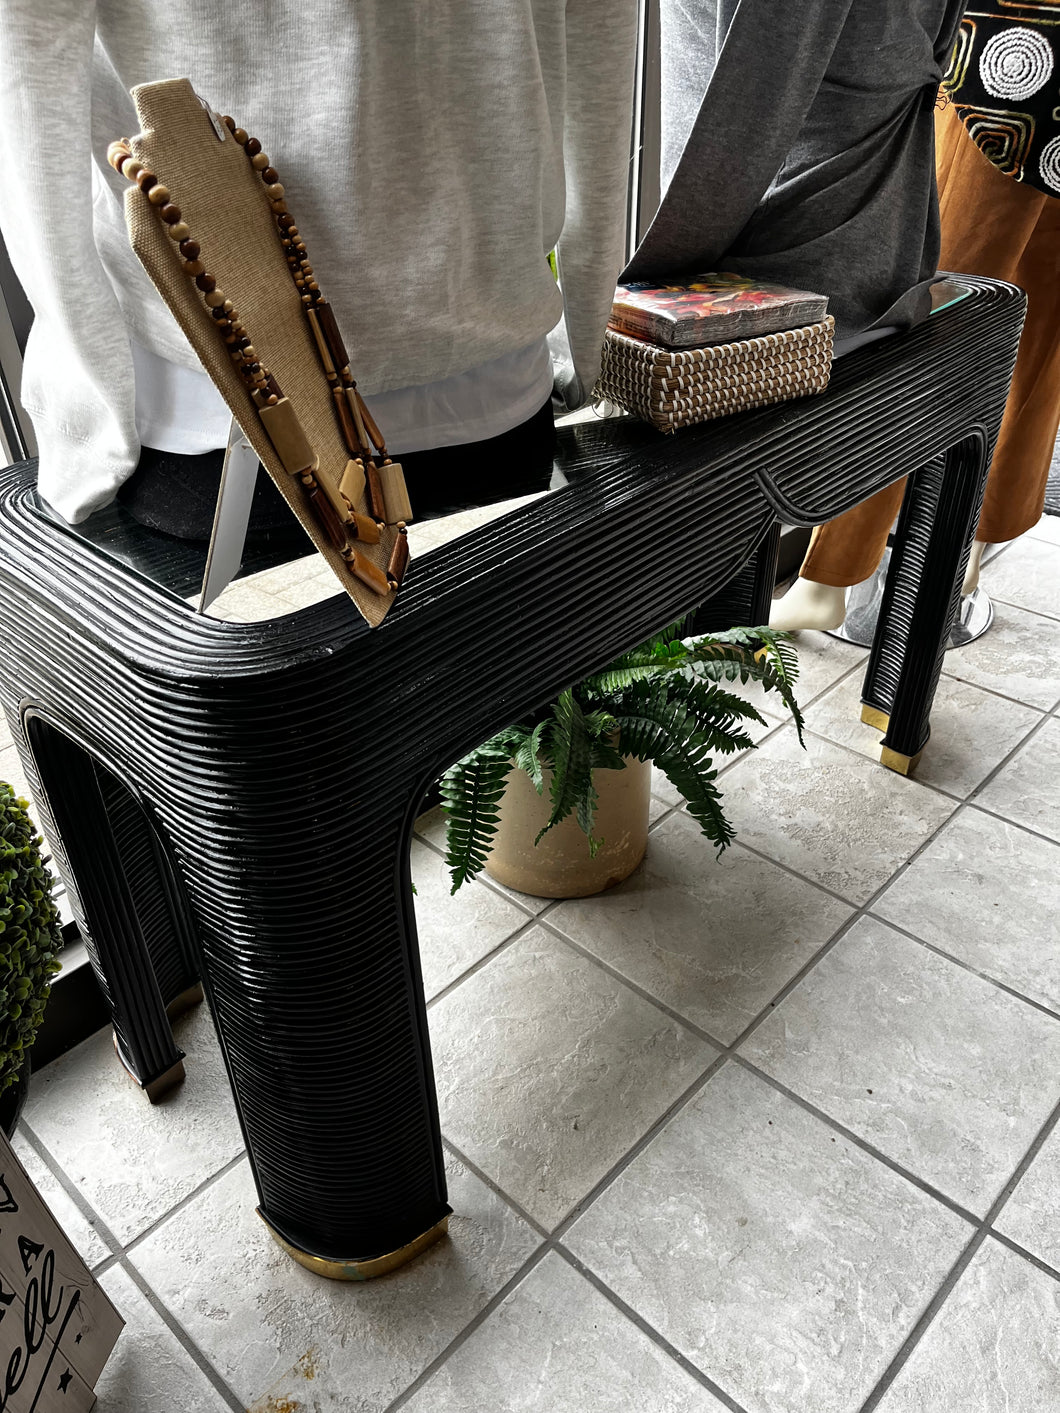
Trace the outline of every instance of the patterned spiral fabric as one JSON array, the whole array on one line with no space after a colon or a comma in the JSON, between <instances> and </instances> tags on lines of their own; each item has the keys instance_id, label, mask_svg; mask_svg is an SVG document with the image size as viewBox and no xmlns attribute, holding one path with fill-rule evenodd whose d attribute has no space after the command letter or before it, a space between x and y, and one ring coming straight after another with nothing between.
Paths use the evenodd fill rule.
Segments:
<instances>
[{"instance_id":1,"label":"patterned spiral fabric","mask_svg":"<svg viewBox=\"0 0 1060 1413\"><path fill-rule=\"evenodd\" d=\"M967 130L985 156L1005 174L1053 196L1060 194L1060 0L973 0L962 21L942 90L952 101Z\"/></svg>"}]
</instances>

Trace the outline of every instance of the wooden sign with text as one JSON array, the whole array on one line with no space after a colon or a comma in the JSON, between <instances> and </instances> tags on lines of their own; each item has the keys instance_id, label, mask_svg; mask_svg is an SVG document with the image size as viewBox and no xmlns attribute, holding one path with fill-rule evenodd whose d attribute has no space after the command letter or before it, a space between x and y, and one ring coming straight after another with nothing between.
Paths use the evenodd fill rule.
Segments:
<instances>
[{"instance_id":1,"label":"wooden sign with text","mask_svg":"<svg viewBox=\"0 0 1060 1413\"><path fill-rule=\"evenodd\" d=\"M87 1413L95 1401L94 1385L125 1323L95 1281L32 1184L4 1136L0 1132L0 1413Z\"/></svg>"}]
</instances>

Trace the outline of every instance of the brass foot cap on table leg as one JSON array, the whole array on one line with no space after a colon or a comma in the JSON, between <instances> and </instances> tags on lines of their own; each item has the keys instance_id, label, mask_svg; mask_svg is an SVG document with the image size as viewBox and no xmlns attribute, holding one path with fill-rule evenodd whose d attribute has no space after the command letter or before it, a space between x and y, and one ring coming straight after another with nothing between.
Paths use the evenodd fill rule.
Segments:
<instances>
[{"instance_id":1,"label":"brass foot cap on table leg","mask_svg":"<svg viewBox=\"0 0 1060 1413\"><path fill-rule=\"evenodd\" d=\"M258 1213L275 1241L293 1260L316 1274L335 1280L364 1281L386 1274L397 1269L413 1259L447 1233L449 1220L448 1212L440 1221L399 1249L373 1258L328 1259L310 1254L293 1244L276 1230L259 1207Z\"/></svg>"},{"instance_id":2,"label":"brass foot cap on table leg","mask_svg":"<svg viewBox=\"0 0 1060 1413\"><path fill-rule=\"evenodd\" d=\"M182 1058L168 1069L147 1083L143 1083L135 1073L121 1050L116 1032L112 1032L112 1042L117 1059L131 1079L144 1091L152 1104L157 1104L173 1090L183 1083L186 1077Z\"/></svg>"},{"instance_id":3,"label":"brass foot cap on table leg","mask_svg":"<svg viewBox=\"0 0 1060 1413\"><path fill-rule=\"evenodd\" d=\"M881 764L890 769L905 776L910 775L919 763L923 753L923 749L911 756L897 752L885 746L881 746Z\"/></svg>"},{"instance_id":4,"label":"brass foot cap on table leg","mask_svg":"<svg viewBox=\"0 0 1060 1413\"><path fill-rule=\"evenodd\" d=\"M861 718L862 722L883 732L889 729L890 718L889 714L876 707L863 703L861 709Z\"/></svg>"},{"instance_id":5,"label":"brass foot cap on table leg","mask_svg":"<svg viewBox=\"0 0 1060 1413\"><path fill-rule=\"evenodd\" d=\"M204 1001L204 991L201 982L197 982L168 1003L166 1010L167 1018L171 1021L176 1019Z\"/></svg>"},{"instance_id":6,"label":"brass foot cap on table leg","mask_svg":"<svg viewBox=\"0 0 1060 1413\"><path fill-rule=\"evenodd\" d=\"M173 1090L183 1084L186 1076L183 1061L179 1059L174 1065L143 1087L151 1104L157 1104Z\"/></svg>"}]
</instances>

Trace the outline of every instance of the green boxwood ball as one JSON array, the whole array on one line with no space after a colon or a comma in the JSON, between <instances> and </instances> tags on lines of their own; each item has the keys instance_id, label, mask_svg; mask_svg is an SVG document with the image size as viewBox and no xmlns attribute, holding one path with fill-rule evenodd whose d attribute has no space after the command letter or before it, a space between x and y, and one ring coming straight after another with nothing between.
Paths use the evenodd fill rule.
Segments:
<instances>
[{"instance_id":1,"label":"green boxwood ball","mask_svg":"<svg viewBox=\"0 0 1060 1413\"><path fill-rule=\"evenodd\" d=\"M14 1082L41 1023L52 977L59 969L58 953L62 945L60 917L52 896L53 881L43 864L40 851L41 842L27 813L27 802L16 797L10 785L0 781L0 1093Z\"/></svg>"}]
</instances>

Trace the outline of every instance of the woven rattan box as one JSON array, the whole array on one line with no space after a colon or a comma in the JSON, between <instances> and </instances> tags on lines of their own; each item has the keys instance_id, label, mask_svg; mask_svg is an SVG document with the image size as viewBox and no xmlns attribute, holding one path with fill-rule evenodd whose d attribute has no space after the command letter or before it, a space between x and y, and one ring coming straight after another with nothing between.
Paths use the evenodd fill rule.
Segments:
<instances>
[{"instance_id":1,"label":"woven rattan box","mask_svg":"<svg viewBox=\"0 0 1060 1413\"><path fill-rule=\"evenodd\" d=\"M639 416L665 432L740 411L821 392L828 386L831 372L834 320L830 315L820 322L792 330L701 348L676 351L608 329L605 340L601 373L594 394Z\"/></svg>"}]
</instances>

